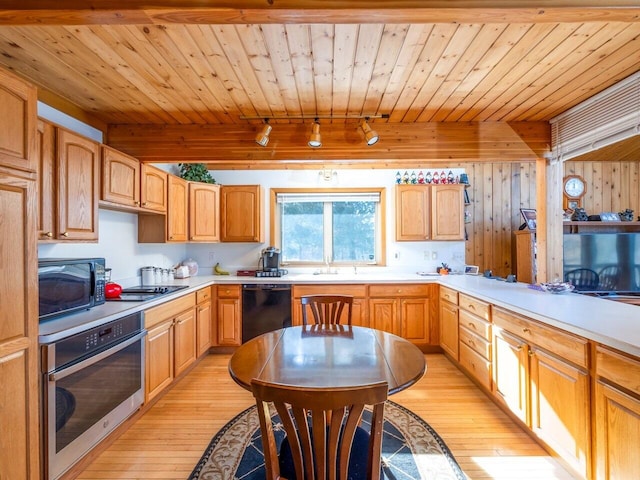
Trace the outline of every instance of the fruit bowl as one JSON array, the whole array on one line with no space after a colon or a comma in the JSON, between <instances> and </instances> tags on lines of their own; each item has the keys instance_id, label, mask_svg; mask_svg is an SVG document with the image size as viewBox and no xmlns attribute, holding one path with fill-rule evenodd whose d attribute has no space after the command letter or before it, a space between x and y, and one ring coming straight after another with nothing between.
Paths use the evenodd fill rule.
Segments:
<instances>
[{"instance_id":1,"label":"fruit bowl","mask_svg":"<svg viewBox=\"0 0 640 480\"><path fill-rule=\"evenodd\" d=\"M543 290L547 292L555 294L559 294L573 291L575 287L572 284L564 282L554 282L552 283L541 283L540 285Z\"/></svg>"}]
</instances>

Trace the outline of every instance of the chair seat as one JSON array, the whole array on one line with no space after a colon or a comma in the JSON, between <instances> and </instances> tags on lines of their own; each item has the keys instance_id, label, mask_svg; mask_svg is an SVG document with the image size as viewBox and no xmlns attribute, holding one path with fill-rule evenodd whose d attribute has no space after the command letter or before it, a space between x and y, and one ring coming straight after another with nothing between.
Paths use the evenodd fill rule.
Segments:
<instances>
[{"instance_id":1,"label":"chair seat","mask_svg":"<svg viewBox=\"0 0 640 480\"><path fill-rule=\"evenodd\" d=\"M360 427L356 428L349 461L349 472L347 480L367 480L367 466L370 436L368 432ZM285 437L280 447L279 458L280 472L282 476L288 480L297 480L290 445L287 437Z\"/></svg>"}]
</instances>

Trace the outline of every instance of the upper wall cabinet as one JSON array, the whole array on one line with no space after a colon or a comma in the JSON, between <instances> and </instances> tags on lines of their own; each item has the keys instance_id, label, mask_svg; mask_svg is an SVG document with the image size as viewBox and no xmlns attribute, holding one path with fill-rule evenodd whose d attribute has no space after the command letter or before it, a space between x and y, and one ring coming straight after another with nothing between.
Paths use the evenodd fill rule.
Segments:
<instances>
[{"instance_id":1,"label":"upper wall cabinet","mask_svg":"<svg viewBox=\"0 0 640 480\"><path fill-rule=\"evenodd\" d=\"M102 174L101 207L118 209L123 206L125 210L137 211L141 209L165 213L167 201L167 173L153 166L141 164L137 159L107 146L102 146Z\"/></svg>"},{"instance_id":2,"label":"upper wall cabinet","mask_svg":"<svg viewBox=\"0 0 640 480\"><path fill-rule=\"evenodd\" d=\"M221 242L262 242L264 238L264 231L262 207L262 198L263 194L261 185L235 185L221 187L221 211L220 215L221 229Z\"/></svg>"},{"instance_id":3,"label":"upper wall cabinet","mask_svg":"<svg viewBox=\"0 0 640 480\"><path fill-rule=\"evenodd\" d=\"M35 147L37 123L37 89L5 71L0 70L0 104L2 108L0 119L0 164L7 167L30 171L35 171L37 167L35 152Z\"/></svg>"},{"instance_id":4,"label":"upper wall cabinet","mask_svg":"<svg viewBox=\"0 0 640 480\"><path fill-rule=\"evenodd\" d=\"M464 240L464 184L445 184L443 185L396 185L396 241L453 240Z\"/></svg>"},{"instance_id":5,"label":"upper wall cabinet","mask_svg":"<svg viewBox=\"0 0 640 480\"><path fill-rule=\"evenodd\" d=\"M189 182L175 175L167 174L167 206L166 215L150 215L140 211L138 217L138 242L143 243L187 242L188 238L188 186Z\"/></svg>"},{"instance_id":6,"label":"upper wall cabinet","mask_svg":"<svg viewBox=\"0 0 640 480\"><path fill-rule=\"evenodd\" d=\"M189 242L220 242L220 223L219 219L220 211L220 186L216 185L199 182L189 182Z\"/></svg>"}]
</instances>

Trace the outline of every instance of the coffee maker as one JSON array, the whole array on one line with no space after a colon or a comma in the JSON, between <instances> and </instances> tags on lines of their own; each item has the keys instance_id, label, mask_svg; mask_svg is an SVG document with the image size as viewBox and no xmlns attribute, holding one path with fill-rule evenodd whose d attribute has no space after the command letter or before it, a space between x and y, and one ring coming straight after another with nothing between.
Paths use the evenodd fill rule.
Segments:
<instances>
[{"instance_id":1,"label":"coffee maker","mask_svg":"<svg viewBox=\"0 0 640 480\"><path fill-rule=\"evenodd\" d=\"M275 247L271 246L262 250L259 262L259 268L256 272L256 277L279 277L287 273L287 271L280 268L280 251Z\"/></svg>"}]
</instances>

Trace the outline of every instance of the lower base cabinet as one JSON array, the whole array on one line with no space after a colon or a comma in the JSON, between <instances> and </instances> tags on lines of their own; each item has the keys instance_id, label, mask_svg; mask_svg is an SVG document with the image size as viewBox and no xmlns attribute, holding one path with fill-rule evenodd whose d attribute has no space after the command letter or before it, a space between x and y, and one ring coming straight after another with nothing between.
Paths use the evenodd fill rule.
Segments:
<instances>
[{"instance_id":1,"label":"lower base cabinet","mask_svg":"<svg viewBox=\"0 0 640 480\"><path fill-rule=\"evenodd\" d=\"M212 344L212 320L213 320L211 304L212 293L212 287L207 287L196 291L196 326L197 350L196 355L199 357L207 352Z\"/></svg>"},{"instance_id":2,"label":"lower base cabinet","mask_svg":"<svg viewBox=\"0 0 640 480\"><path fill-rule=\"evenodd\" d=\"M151 400L171 384L176 377L190 366L196 359L196 314L195 310L196 294L192 293L145 311L145 327L148 331L146 342L145 365L145 402Z\"/></svg>"},{"instance_id":3,"label":"lower base cabinet","mask_svg":"<svg viewBox=\"0 0 640 480\"><path fill-rule=\"evenodd\" d=\"M242 343L241 318L240 285L221 285L217 287L216 331L216 346L238 346Z\"/></svg>"}]
</instances>

